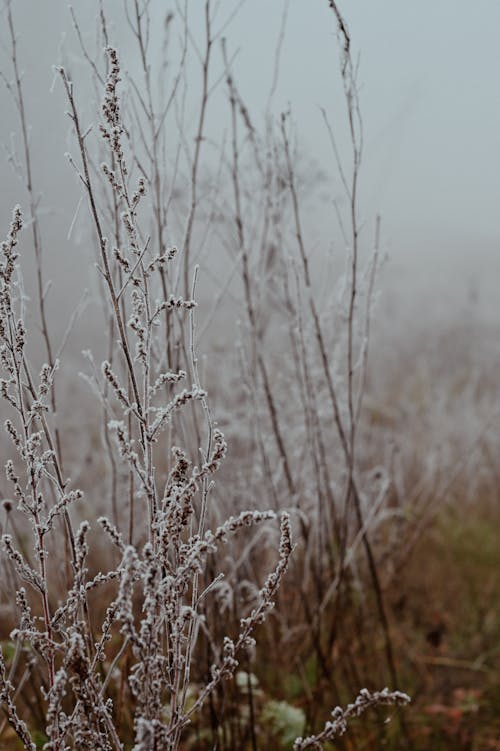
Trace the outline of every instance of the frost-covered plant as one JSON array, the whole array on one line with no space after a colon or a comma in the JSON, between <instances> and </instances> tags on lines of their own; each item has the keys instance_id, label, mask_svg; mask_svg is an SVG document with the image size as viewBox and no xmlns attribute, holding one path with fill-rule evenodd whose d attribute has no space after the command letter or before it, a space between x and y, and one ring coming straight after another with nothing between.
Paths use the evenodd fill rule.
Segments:
<instances>
[{"instance_id":1,"label":"frost-covered plant","mask_svg":"<svg viewBox=\"0 0 500 751\"><path fill-rule=\"evenodd\" d=\"M399 682L389 611L385 596L381 562L384 552L385 521L395 512L387 509L391 485L390 471L384 467L373 468L369 442L364 434L363 415L375 283L379 260L380 217L375 220L373 247L367 252L359 205L364 139L359 95L358 68L353 55L350 33L336 2L329 1L340 49L340 82L343 92L347 148L339 148L336 131L342 118L335 114L336 132L323 112L339 182L340 198L334 202L340 243L344 244L343 267L330 259L324 246L320 258L313 255L307 222L307 173L302 165L291 113L285 111L277 120L269 110L261 126L249 114L228 56L226 60L226 82L231 118L231 151L226 173L231 180L230 226L232 242L237 244L241 273L244 319L239 352L246 403L234 405L242 419L247 421L248 449L244 482L265 489L277 508L289 503L296 507L299 547L291 585L293 614L283 614L283 630L297 648L288 653L304 667L312 659L319 665L317 691L332 690L330 677L337 661L335 647L352 632L352 624L346 625L348 614L357 609L360 642L365 639L374 626L381 631L383 650L381 657L390 687L397 690ZM350 608L351 596L357 603L360 589L364 594L361 607ZM340 659L348 662L350 650L340 648ZM315 716L315 696L310 700L310 714ZM333 687L334 701L340 701L339 691Z\"/></svg>"},{"instance_id":2,"label":"frost-covered plant","mask_svg":"<svg viewBox=\"0 0 500 751\"><path fill-rule=\"evenodd\" d=\"M134 751L179 750L184 733L205 703L236 671L240 657L253 652L253 634L272 609L293 551L289 508L301 505L301 490L318 505L305 504L297 514L313 583L313 608L299 585L308 613L309 637L321 655L324 603L335 602L348 566L353 509L359 538L364 545L382 619L385 613L358 489L355 443L366 363L355 302L359 298L355 190L360 157L359 133L353 125L354 186L349 194L353 214L350 276L343 302L347 320L342 401L311 282L301 226L287 116L282 117L277 141L265 143L268 164L259 164L259 142L225 60L232 124L232 218L237 234L236 245L248 323L246 344L241 349L255 409L256 442L263 463L255 462L255 476L261 481L257 508L225 514L211 503L216 475L226 460L227 443L216 422L198 371L196 324L196 267L190 263L195 245L195 221L199 208L200 157L209 87L207 73L214 41L209 0L205 3L206 49L202 55L203 83L194 152L189 162L189 197L181 254L167 242L167 187L160 163L165 144L162 125L182 77L182 60L164 111L156 112L146 49L150 21L148 4L134 0L130 24L142 55L145 90L130 83L139 112L129 124L121 96L122 70L117 50L110 45L105 15L101 8L101 35L106 44L104 71L88 54L73 13L78 38L102 96L98 128L84 125L75 83L64 66L57 69L65 92L77 156L68 155L88 204L105 304L104 336L109 351L104 361L87 376L104 415L103 441L110 470L108 513L95 521L81 491L65 476L54 388L58 359L53 357L44 314L42 288L39 307L48 358L34 378L27 344L27 318L17 250L23 219L16 207L0 264L0 315L1 395L10 415L4 424L17 456L5 466L18 507L8 506L2 543L9 579L16 591L18 626L10 633L16 650L8 671L0 656L0 698L10 723L26 749L36 748L32 719L20 709L15 685L31 678L37 687L47 751L71 749L122 749L132 742ZM243 118L263 181L264 225L276 222L266 241L279 239L284 189L290 203L302 277L292 263L285 276L284 310L289 317L307 433L297 453L289 450L271 365L264 349L262 290L252 270L244 213L237 133L237 114ZM276 564L260 586L253 582L247 606L240 605L229 587L233 623L208 621L206 603L223 591L223 558L218 551L249 526L265 528L278 517L280 530ZM300 294L306 295L310 313L309 329L319 350L323 384L342 458L340 519L325 454L325 425L321 423L318 369L310 367ZM296 748L318 747L343 729L347 718L376 703L403 703L405 696L387 691L363 696L317 736L296 742ZM359 115L347 33L338 16L343 45L342 74L351 118ZM303 449L312 451L312 463L304 478L316 484L300 489ZM111 551L93 572L94 553L104 535ZM206 672L196 665L202 642L211 658ZM261 411L270 423L273 449L262 435ZM290 268L297 277L297 299L293 300L287 285ZM30 224L36 225L36 208L30 176ZM25 545L24 528L33 532L34 557ZM18 109L25 110L16 66ZM15 59L15 39L9 2L8 13ZM388 659L391 664L389 632L384 621ZM29 173L29 143L26 139L26 168ZM330 551L332 537L337 545L337 558ZM17 520L24 520L23 534L18 534ZM272 302L284 302L273 289ZM265 510L267 494L274 511ZM34 250L41 247L37 228ZM62 571L53 563L64 558ZM364 317L361 333L368 333Z\"/></svg>"},{"instance_id":3,"label":"frost-covered plant","mask_svg":"<svg viewBox=\"0 0 500 751\"><path fill-rule=\"evenodd\" d=\"M54 520L83 495L58 484L55 454L45 416L52 375L44 366L37 387L31 378L26 351L26 332L22 314L16 247L22 226L21 210L16 207L8 237L1 245L0 286L0 350L5 377L1 379L2 396L16 413L18 427L9 418L4 424L25 468L19 477L11 460L5 467L21 512L30 519L35 541L35 564L26 560L9 533L2 536L2 545L18 577L28 585L35 598L33 607L23 586L18 588L16 597L21 616L19 627L10 634L20 651L28 645L47 670L46 750L61 751L71 741L75 748L123 748L113 720L113 702L105 693L118 659L113 660L106 675L101 672L112 632L118 628L122 642L117 658L129 647L133 657L128 677L135 705L135 749L177 748L182 731L210 693L223 680L234 675L239 651L253 644L252 633L269 612L292 551L289 516L282 514L278 565L268 577L251 612L241 620L237 638L225 637L218 662L213 665L211 679L201 690L196 701L186 708L186 699L200 616L199 606L212 585L199 586L208 555L241 529L274 518L274 512L249 511L230 518L213 531L205 530L203 515L195 522L194 497L201 492L206 503L207 481L217 470L226 452L224 436L213 427L210 451L200 466L191 467L184 452L174 448L174 463L160 497L153 468L148 463L158 431L158 409L127 403L122 408L132 411L140 423L141 439L137 452L123 422L113 424L121 454L136 475L148 507L149 539L143 546L125 545L119 531L106 517L99 520L122 559L116 569L89 577L87 567L89 523L83 520L73 538L73 584L59 606L53 609L48 572L46 539L53 530ZM109 603L99 636L93 641L93 626L87 600L89 592L114 579L118 584L117 594ZM26 748L35 749L26 723L19 718L12 696L14 689L1 658L0 694L10 722ZM205 393L195 386L190 392L184 391L170 401L178 409L191 398L206 399ZM148 340L148 321L139 325L138 342ZM171 418L168 406L161 410L161 423ZM136 357L147 370L148 351ZM42 606L43 617L32 614L38 603ZM50 501L48 486L56 498Z\"/></svg>"},{"instance_id":4,"label":"frost-covered plant","mask_svg":"<svg viewBox=\"0 0 500 751\"><path fill-rule=\"evenodd\" d=\"M222 432L213 424L206 393L199 383L194 340L194 301L171 294L166 299L154 298L155 276L174 255L171 251L151 258L138 219L138 207L146 192L143 178L130 191L117 86L121 76L116 50L109 48L101 136L108 148L110 163L101 165L121 214L123 244L110 256L72 86L64 68L59 70L67 94L81 159L81 177L88 199L101 254L101 267L121 347L115 363L102 362L102 381L95 379L109 413L116 416L107 423L116 441L119 455L135 484L135 494L146 508L146 541L130 538L127 545L118 527L105 516L98 521L119 555L118 566L90 577L88 567L91 525L86 519L73 534L67 508L83 498L62 478L47 416L54 371L44 364L37 384L31 373L27 351L22 286L16 249L23 221L20 209L16 207L9 233L3 245L0 272L0 325L3 397L16 416L4 425L19 455L22 474L9 459L6 469L20 512L30 520L35 540L35 562L27 560L10 534L2 535L3 548L18 577L28 585L31 595L22 587L16 589L21 621L11 636L20 651L32 654L40 661L46 704L46 751L60 751L66 747L104 749L123 748L113 700L107 693L117 667L128 681L134 716L134 750L178 749L182 732L210 693L236 670L239 652L253 645L252 633L270 611L292 551L289 515L281 513L279 557L275 570L267 577L248 614L241 618L236 636L225 635L209 678L194 701L187 702L197 638L203 619L201 606L220 574L206 578L207 557L241 529L275 519L275 512L252 510L230 517L213 530L207 529L207 507L213 479L228 449ZM192 404L200 404L206 421L207 445L201 461L194 465L185 451L173 445L171 466L166 479L155 465L167 427ZM72 582L56 608L49 575L47 541L59 516L65 518L72 551ZM173 313L190 315L190 356L185 371L170 372L158 345L157 330ZM35 748L26 723L18 717L13 698L12 675L8 676L2 660L1 695L10 721L26 748ZM88 604L89 594L114 581L117 591L107 604L104 622L97 624ZM192 386L175 391L177 382L185 380L189 369ZM108 650L111 638L120 640L113 660Z\"/></svg>"},{"instance_id":5,"label":"frost-covered plant","mask_svg":"<svg viewBox=\"0 0 500 751\"><path fill-rule=\"evenodd\" d=\"M372 707L385 706L402 706L410 702L410 697L401 691L390 691L386 689L373 693L364 688L353 703L348 705L346 709L337 706L332 713L332 719L326 723L322 732L305 738L298 737L295 741L293 747L294 751L305 751L309 749L319 750L323 748L324 744L343 735L348 730L348 721L353 718L358 717L368 709Z\"/></svg>"}]
</instances>

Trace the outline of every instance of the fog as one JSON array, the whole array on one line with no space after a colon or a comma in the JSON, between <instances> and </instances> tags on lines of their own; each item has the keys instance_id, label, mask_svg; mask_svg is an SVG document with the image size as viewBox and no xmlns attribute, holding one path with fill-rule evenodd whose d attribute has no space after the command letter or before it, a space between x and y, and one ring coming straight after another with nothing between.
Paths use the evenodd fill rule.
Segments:
<instances>
[{"instance_id":1,"label":"fog","mask_svg":"<svg viewBox=\"0 0 500 751\"><path fill-rule=\"evenodd\" d=\"M361 214L366 223L363 242L371 245L375 215L381 213L383 248L390 258L384 273L389 293L405 288L400 316L419 307L435 313L466 308L468 295L481 302L488 315L496 316L496 281L500 272L498 256L498 200L500 184L500 97L498 88L500 5L484 0L474 4L453 0L421 4L389 0L382 3L361 0L345 8L354 50L359 56L360 100L365 137L360 200ZM277 118L282 111L291 109L301 153L325 176L318 199L311 208L308 240L319 256L339 240L332 200L342 201L342 190L321 111L324 107L338 140L342 158L349 159L344 106L338 72L338 51L334 21L327 2L251 0L243 3L233 18L237 4L227 1L216 4L214 29L230 21L224 30L238 87L254 119L264 118L276 69L278 75L270 110ZM63 1L17 0L13 3L35 163L35 184L40 192L46 252L51 273L57 264L72 300L79 289L93 283L85 263L77 279L73 273L82 255L87 256L88 238L76 232L68 241L68 232L81 192L64 154L73 148L60 82L54 80L53 64L63 62L79 82L80 101L93 96L86 65L82 62L68 8ZM13 204L25 201L24 191L4 156L1 162L0 217L5 228ZM105 3L113 38L128 69L133 70L138 61L126 54L130 44L122 3ZM5 152L13 145L19 150L16 117L10 97L2 86L0 136ZM227 94L216 91L209 106L208 134L218 138L228 127ZM95 39L97 3L78 2L74 6L86 44L91 48ZM203 36L204 4L199 0L189 3L189 25L193 41ZM188 61L189 88L194 114L201 78L200 66L193 54ZM3 15L1 69L11 78ZM215 82L223 69L219 43L211 71ZM163 19L164 3L156 0L151 5L153 16ZM158 57L159 38L152 43L153 61ZM211 153L208 147L205 158L210 163Z\"/></svg>"},{"instance_id":2,"label":"fog","mask_svg":"<svg viewBox=\"0 0 500 751\"><path fill-rule=\"evenodd\" d=\"M353 740L338 748L497 749L500 639L499 521L500 217L500 4L497 0L412 2L400 0L73 0L0 0L0 236L0 396L0 568L0 659L1 749L40 747L246 751L320 748L348 729ZM369 721L357 720L363 710L381 705ZM390 688L373 695L361 686Z\"/></svg>"}]
</instances>

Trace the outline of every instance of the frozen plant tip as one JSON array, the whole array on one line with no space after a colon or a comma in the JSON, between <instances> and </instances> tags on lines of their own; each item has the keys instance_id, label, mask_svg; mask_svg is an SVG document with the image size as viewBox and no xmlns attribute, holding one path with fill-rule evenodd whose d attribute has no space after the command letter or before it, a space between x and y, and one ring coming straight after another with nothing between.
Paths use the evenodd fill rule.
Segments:
<instances>
[{"instance_id":1,"label":"frozen plant tip","mask_svg":"<svg viewBox=\"0 0 500 751\"><path fill-rule=\"evenodd\" d=\"M408 695L399 691L390 691L386 688L381 691L371 692L366 689L362 689L354 703L348 705L346 709L337 706L332 712L332 720L328 721L321 733L305 738L297 738L293 747L294 751L305 751L309 749L317 751L323 748L325 743L332 741L344 734L348 728L348 721L353 718L358 717L368 709L380 706L403 706L412 701Z\"/></svg>"}]
</instances>

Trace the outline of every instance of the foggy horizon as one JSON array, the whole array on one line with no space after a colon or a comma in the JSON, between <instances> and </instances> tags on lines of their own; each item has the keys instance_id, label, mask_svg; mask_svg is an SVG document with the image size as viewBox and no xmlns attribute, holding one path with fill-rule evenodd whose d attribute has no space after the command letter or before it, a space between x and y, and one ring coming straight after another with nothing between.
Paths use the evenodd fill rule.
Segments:
<instances>
[{"instance_id":1,"label":"foggy horizon","mask_svg":"<svg viewBox=\"0 0 500 751\"><path fill-rule=\"evenodd\" d=\"M473 283L488 295L488 279L500 272L496 253L499 239L498 200L500 185L500 95L495 94L500 50L494 39L500 29L500 5L486 1L476 4L472 14L468 3L444 0L425 8L391 0L380 5L365 0L350 7L348 23L355 55L359 55L360 104L364 127L365 147L361 172L360 212L365 224L363 244L371 245L376 213L382 216L382 243L390 258L390 266L398 275L419 278L419 261L435 266L436 278L449 275L459 287L467 287L465 276L474 277ZM325 234L338 241L332 202L342 192L320 107L324 107L340 144L342 158L349 158L345 138L345 108L339 83L336 31L326 3L252 1L244 3L225 31L238 89L257 123L264 115L275 64L275 56L285 9L284 37L280 51L279 75L271 109L276 118L290 107L301 154L324 173L323 205L317 207L309 241L314 246ZM59 216L61 205L68 212L75 210L79 191L66 159L68 126L60 82L54 80L53 66L61 56L81 76L82 66L72 49L74 32L65 1L47 3L15 2L30 124L40 123L31 133L36 153L35 183L41 191L43 209L55 212L52 242L64 245L68 228ZM11 204L24 201L23 191L3 158L2 223L6 222ZM74 5L86 43L93 44L96 15L91 3ZM210 130L217 135L227 118L227 100L223 92L210 103ZM0 140L8 146L15 118L6 90L2 86L3 117L0 126ZM193 37L202 33L203 14L194 4L189 5ZM126 21L117 14L113 18L118 50L126 34ZM201 72L193 59L189 67L191 93L195 99ZM219 45L215 51L214 78L222 70ZM224 19L230 4L221 4L218 17ZM64 195L57 191L62 180L66 186ZM8 67L8 59L2 54L2 68Z\"/></svg>"}]
</instances>

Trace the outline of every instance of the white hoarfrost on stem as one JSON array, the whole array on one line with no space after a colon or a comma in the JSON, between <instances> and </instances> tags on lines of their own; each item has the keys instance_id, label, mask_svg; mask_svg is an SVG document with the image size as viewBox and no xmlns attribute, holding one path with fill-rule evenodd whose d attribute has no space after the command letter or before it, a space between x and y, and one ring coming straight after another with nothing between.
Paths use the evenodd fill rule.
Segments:
<instances>
[{"instance_id":1,"label":"white hoarfrost on stem","mask_svg":"<svg viewBox=\"0 0 500 751\"><path fill-rule=\"evenodd\" d=\"M77 155L70 158L89 208L89 232L96 246L104 299L103 341L107 357L89 378L98 397L98 426L88 427L88 442L102 436L102 480L74 464L70 467L86 477L88 494L74 487L65 473L54 391L59 361L51 356L34 371L17 248L24 220L17 206L0 257L0 395L7 411L5 426L11 453L4 466L15 502L3 506L7 523L2 529L1 548L15 595L15 627L10 635L15 653L10 665L0 647L0 705L24 749L36 751L35 730L15 692L16 680L37 684L37 728L46 735L45 751L124 751L178 751L192 722L200 719L205 702L216 694L253 650L256 631L272 612L294 550L288 507L299 504L299 485L280 424L274 387L258 341L259 329L241 215L237 152L233 171L244 285L255 352L278 454L276 461L257 430L274 510L250 509L229 489L227 508L213 503L215 481L229 451L226 439L212 415L208 392L200 384L195 331L196 273L191 294L187 288L189 249L200 235L193 225L197 207L198 159L204 136L204 113L210 89L207 74L212 42L210 2L206 2L205 88L191 173L191 206L188 211L183 267L178 267L177 250L165 242L168 226L162 205L170 203L156 165L163 119L155 114L146 48L149 3L134 2L130 19L142 57L146 82L144 91L131 82L132 120L129 124L121 99L122 72L118 53L109 43L109 30L103 9L99 16L106 57L94 60L87 52L73 13L76 32L97 86L104 90L97 143L92 129L82 127L77 88L65 68L59 68ZM206 605L229 570L235 537L249 534L258 541L258 528L274 543L266 546L251 597L242 604L235 596L227 624ZM365 691L346 710L336 709L321 734L295 741L295 751L318 747L346 731L347 721L374 705L407 703L405 693L385 691L372 693ZM99 513L85 498L94 491L100 502ZM184 75L183 61L173 88L172 102ZM353 464L348 492L355 493ZM277 494L281 474L287 487ZM32 533L32 544L26 545L26 530ZM176 287L184 277L184 295ZM299 509L305 535L308 528Z\"/></svg>"},{"instance_id":2,"label":"white hoarfrost on stem","mask_svg":"<svg viewBox=\"0 0 500 751\"><path fill-rule=\"evenodd\" d=\"M208 558L243 529L275 521L275 511L244 510L211 529L207 505L214 477L228 453L223 432L213 424L205 390L200 386L193 341L184 369L171 367L160 354L160 339L175 326L176 336L186 336L182 315L194 315L195 302L170 293L158 302L155 275L175 259L173 251L150 260L150 243L140 225L139 212L147 189L142 176L132 196L129 192L134 170L129 169L119 96L120 64L116 50L107 48L108 66L101 132L110 162L102 168L116 213L122 242L111 255L102 229L105 224L97 179L91 166L86 137L80 129L75 88L63 69L59 70L68 97L69 111L78 145L81 174L101 252L102 270L107 283L109 309L121 347L102 364L100 389L106 414L106 429L117 439L112 461L121 463L133 486L132 497L146 505L145 527L134 532L131 515L128 525L101 516L98 523L121 557L118 565L89 578L90 523L85 519L71 536L72 561L66 595L56 601L53 581L48 576L46 561L52 546L55 519L82 498L81 492L58 480L59 457L44 415L52 410L47 396L52 388L54 369L43 365L38 388L27 386L28 360L26 336L15 279L18 269L16 247L22 224L20 209L16 209L7 239L2 245L3 260L0 269L0 325L2 364L7 376L2 381L2 394L17 415L18 425L9 419L5 427L26 471L25 481L12 459L6 469L21 511L30 519L35 538L36 564L32 564L11 534L3 534L3 548L19 579L28 583L38 599L44 618L34 617L26 591L19 587L17 597L23 618L11 637L20 646L30 644L46 673L46 751L62 751L67 748L123 749L114 701L107 693L118 667L128 686L136 749L178 749L182 732L220 682L233 676L240 653L253 644L252 633L271 610L292 550L290 521L286 512L280 515L281 534L276 567L267 578L249 614L241 619L234 635L224 635L205 684L197 688L198 697L188 703L200 624L204 619L202 604L223 572L208 573ZM186 411L199 403L205 424L194 410L196 434L209 436L200 463L194 463L186 450L174 445L167 451L171 431L185 435L191 420ZM11 685L1 663L0 688L10 722L26 748L33 748L27 727L16 713ZM88 595L110 582L116 582L115 595L110 597L100 626L89 606ZM162 451L172 464L166 474L157 468ZM194 379L192 387L174 391L189 371ZM111 660L109 649L113 636L119 649Z\"/></svg>"},{"instance_id":3,"label":"white hoarfrost on stem","mask_svg":"<svg viewBox=\"0 0 500 751\"><path fill-rule=\"evenodd\" d=\"M408 695L399 691L390 691L386 688L381 691L371 692L366 689L361 690L356 700L345 709L337 706L332 712L332 719L326 723L321 733L304 738L297 738L293 747L294 751L321 750L326 742L332 741L344 734L348 728L348 721L353 718L358 717L369 708L386 705L391 706L403 706L412 701Z\"/></svg>"}]
</instances>

